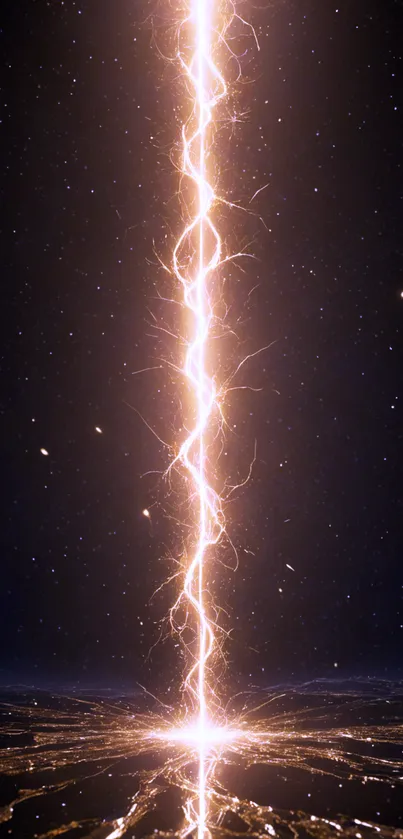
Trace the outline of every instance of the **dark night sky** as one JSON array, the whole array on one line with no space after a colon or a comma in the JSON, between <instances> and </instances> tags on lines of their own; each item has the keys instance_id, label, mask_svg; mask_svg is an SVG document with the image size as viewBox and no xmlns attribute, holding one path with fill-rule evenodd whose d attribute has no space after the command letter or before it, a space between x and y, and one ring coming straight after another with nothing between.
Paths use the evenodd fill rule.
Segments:
<instances>
[{"instance_id":1,"label":"dark night sky","mask_svg":"<svg viewBox=\"0 0 403 839\"><path fill-rule=\"evenodd\" d=\"M403 607L402 373L403 263L403 76L402 59L403 3L390 0L281 0L259 9L241 6L254 25L262 47L258 54L250 38L243 61L248 83L239 87L239 107L246 115L222 150L223 182L229 195L246 203L258 187L269 184L253 203L269 229L251 219L255 257L229 285L230 303L240 324L241 356L275 341L271 349L254 361L239 383L264 388L233 402L230 422L237 425L228 447L231 469L245 470L257 437L258 453L253 478L229 512L230 530L240 550L240 569L222 587L223 606L230 606L234 631L229 650L233 681L240 686L337 675L402 675ZM166 604L163 597L149 604L149 597L165 576L161 557L177 543L176 527L155 504L152 529L140 511L161 497L157 479L140 474L167 467L167 453L127 403L140 410L161 435L174 421L165 371L132 376L132 372L153 364L159 351L149 334L147 306L165 281L154 257L153 241L168 255L178 223L174 194L178 180L167 155L181 124L172 96L173 77L152 46L148 5L130 0L3 3L2 10L2 193L1 596L2 681L167 684L177 655L168 642L145 661ZM163 33L161 6L155 23Z\"/></svg>"}]
</instances>

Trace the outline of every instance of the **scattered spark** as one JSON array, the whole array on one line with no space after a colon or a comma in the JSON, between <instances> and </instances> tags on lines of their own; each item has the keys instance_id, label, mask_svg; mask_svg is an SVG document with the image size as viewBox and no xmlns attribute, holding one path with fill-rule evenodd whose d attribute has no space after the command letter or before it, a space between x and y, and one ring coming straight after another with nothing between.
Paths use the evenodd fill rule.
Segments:
<instances>
[{"instance_id":1,"label":"scattered spark","mask_svg":"<svg viewBox=\"0 0 403 839\"><path fill-rule=\"evenodd\" d=\"M251 198L249 202L250 204L255 199L258 194L267 188L270 184L268 183L261 187L257 190L255 192Z\"/></svg>"},{"instance_id":2,"label":"scattered spark","mask_svg":"<svg viewBox=\"0 0 403 839\"><path fill-rule=\"evenodd\" d=\"M149 519L150 519L151 515L149 510L145 508L142 512L143 516Z\"/></svg>"},{"instance_id":3,"label":"scattered spark","mask_svg":"<svg viewBox=\"0 0 403 839\"><path fill-rule=\"evenodd\" d=\"M162 365L157 365L149 367L140 369L141 370L134 371L130 374L133 375L137 375L144 372L149 372L153 370L162 369Z\"/></svg>"},{"instance_id":4,"label":"scattered spark","mask_svg":"<svg viewBox=\"0 0 403 839\"><path fill-rule=\"evenodd\" d=\"M295 570L291 565L287 563L286 566L288 569L294 572L295 572Z\"/></svg>"},{"instance_id":5,"label":"scattered spark","mask_svg":"<svg viewBox=\"0 0 403 839\"><path fill-rule=\"evenodd\" d=\"M49 456L49 453L47 449L43 448L41 448L40 451L43 456Z\"/></svg>"},{"instance_id":6,"label":"scattered spark","mask_svg":"<svg viewBox=\"0 0 403 839\"><path fill-rule=\"evenodd\" d=\"M95 430L98 434L103 434L103 432L101 428L97 426L96 425Z\"/></svg>"}]
</instances>

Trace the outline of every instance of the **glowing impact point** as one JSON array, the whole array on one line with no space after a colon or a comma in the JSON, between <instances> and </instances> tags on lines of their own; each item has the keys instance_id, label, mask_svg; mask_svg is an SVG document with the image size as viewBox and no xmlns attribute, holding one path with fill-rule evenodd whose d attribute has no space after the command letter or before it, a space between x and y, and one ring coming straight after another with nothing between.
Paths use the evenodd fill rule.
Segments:
<instances>
[{"instance_id":1,"label":"glowing impact point","mask_svg":"<svg viewBox=\"0 0 403 839\"><path fill-rule=\"evenodd\" d=\"M166 731L157 731L150 736L156 739L174 743L182 743L190 747L194 747L197 751L202 747L205 749L210 749L215 746L218 746L233 742L241 737L241 732L227 728L210 726L207 724L202 728L197 725L181 728L173 729Z\"/></svg>"}]
</instances>

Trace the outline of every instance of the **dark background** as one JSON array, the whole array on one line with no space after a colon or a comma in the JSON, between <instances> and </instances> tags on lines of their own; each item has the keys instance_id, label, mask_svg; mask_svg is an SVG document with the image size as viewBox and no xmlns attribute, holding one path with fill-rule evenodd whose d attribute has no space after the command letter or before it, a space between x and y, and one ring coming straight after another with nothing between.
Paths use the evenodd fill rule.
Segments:
<instances>
[{"instance_id":1,"label":"dark background","mask_svg":"<svg viewBox=\"0 0 403 839\"><path fill-rule=\"evenodd\" d=\"M141 473L167 468L167 453L129 405L139 410L160 435L175 424L165 370L131 374L159 362L147 308L164 282L153 251L154 240L167 260L178 229L177 180L168 153L180 129L173 73L158 56L151 27L163 44L170 12L126 0L44 1L2 4L2 193L1 582L1 680L51 684L144 684L165 690L182 665L173 646L165 642L146 659L169 599L148 600L167 572L163 557L178 544L177 524L164 516L158 477ZM232 681L239 686L339 675L399 677L403 635L402 492L402 336L403 298L402 58L403 6L400 2L301 0L240 9L255 26L262 50L245 40L245 84L237 86L238 107L245 115L220 152L226 191L246 204L257 188L269 184L252 203L268 228L252 220L256 261L247 263L228 291L235 321L239 320L240 356L275 341L271 348L251 363L238 382L264 388L260 393L243 393L232 405L231 422L237 426L227 445L231 471L245 472L257 438L257 460L253 476L229 512L229 529L240 551L240 568L219 592L235 631L228 646ZM151 525L141 512L153 503Z\"/></svg>"}]
</instances>

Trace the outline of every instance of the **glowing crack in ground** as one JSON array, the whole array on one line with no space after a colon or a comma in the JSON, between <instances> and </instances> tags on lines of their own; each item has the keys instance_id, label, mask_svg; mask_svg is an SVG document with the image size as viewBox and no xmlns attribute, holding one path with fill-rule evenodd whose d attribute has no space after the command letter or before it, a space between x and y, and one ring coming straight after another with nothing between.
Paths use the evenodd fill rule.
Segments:
<instances>
[{"instance_id":1,"label":"glowing crack in ground","mask_svg":"<svg viewBox=\"0 0 403 839\"><path fill-rule=\"evenodd\" d=\"M210 758L207 791L207 827L214 839L249 836L258 839L272 835L282 839L333 839L341 836L356 839L403 839L402 811L403 781L403 685L364 680L348 683L315 683L242 697L240 710L229 713L233 723L227 730L227 743L213 728L207 738ZM4 691L0 702L0 762L2 798L8 801L0 810L0 820L13 836L53 839L60 836L111 839L155 836L159 839L184 838L197 831L198 763L198 734L193 731L183 733L172 709L172 724L169 728L165 717L144 710L149 697L111 696L103 699L81 695L69 697L41 692L35 694L20 690Z\"/></svg>"}]
</instances>

